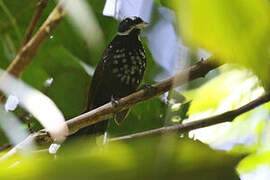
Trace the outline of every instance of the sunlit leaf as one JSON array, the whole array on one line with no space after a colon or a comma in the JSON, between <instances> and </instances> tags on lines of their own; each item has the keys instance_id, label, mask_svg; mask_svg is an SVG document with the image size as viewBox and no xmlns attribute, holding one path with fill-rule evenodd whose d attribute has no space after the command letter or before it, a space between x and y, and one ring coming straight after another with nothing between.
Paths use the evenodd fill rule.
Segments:
<instances>
[{"instance_id":1,"label":"sunlit leaf","mask_svg":"<svg viewBox=\"0 0 270 180\"><path fill-rule=\"evenodd\" d=\"M269 179L270 175L269 173L270 165L270 153L269 151L265 151L265 152L258 153L256 154L250 155L243 159L239 164L237 168L237 170L241 177L246 180L252 179Z\"/></svg>"},{"instance_id":2,"label":"sunlit leaf","mask_svg":"<svg viewBox=\"0 0 270 180\"><path fill-rule=\"evenodd\" d=\"M190 118L184 122L187 122L209 117L228 111L235 109L251 101L263 94L264 90L259 85L258 80L251 72L244 69L240 69L230 65L227 65L220 68L221 72L220 75L214 78L200 87L190 91L182 92L188 99L192 100L188 113ZM189 132L190 137L193 137L211 145L211 147L225 150L229 150L238 145L246 145L241 150L239 149L235 152L253 151L259 148L256 143L258 143L257 139L261 134L258 129L261 123L265 121L267 116L267 112L256 110L240 116L232 123L229 122L195 130Z\"/></svg>"},{"instance_id":3,"label":"sunlit leaf","mask_svg":"<svg viewBox=\"0 0 270 180\"><path fill-rule=\"evenodd\" d=\"M240 158L236 156L229 155L221 151L216 151L212 150L207 146L201 143L195 141L184 139L174 139L174 137L168 137L165 139L158 137L154 138L150 138L131 141L127 143L111 143L102 147L97 147L94 142L85 143L84 141L72 144L69 148L55 159L45 154L38 154L32 158L21 158L18 162L16 158L0 166L1 172L0 177L3 179L15 179L19 177L22 179L39 179L43 178L50 179L100 179L152 179L155 177L173 179L179 179L179 177L186 179L197 179L204 177L209 180L224 179L239 179L234 171L234 167ZM10 163L13 161L18 163ZM11 164L11 167L6 165Z\"/></svg>"},{"instance_id":4,"label":"sunlit leaf","mask_svg":"<svg viewBox=\"0 0 270 180\"><path fill-rule=\"evenodd\" d=\"M194 47L202 47L219 57L219 59L232 62L236 62L252 69L263 81L266 86L269 82L269 55L270 36L269 38L270 26L269 1L259 0L251 0L247 1L243 0L210 0L200 1L192 0L188 1L184 0L171 0L169 6L175 10L178 19L179 27L182 37L188 44Z\"/></svg>"}]
</instances>

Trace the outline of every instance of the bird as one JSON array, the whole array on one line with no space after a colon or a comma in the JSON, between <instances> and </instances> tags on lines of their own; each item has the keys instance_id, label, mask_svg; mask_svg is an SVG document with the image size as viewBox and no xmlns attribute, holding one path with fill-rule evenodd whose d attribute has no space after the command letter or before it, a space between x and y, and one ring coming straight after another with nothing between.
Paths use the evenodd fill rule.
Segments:
<instances>
[{"instance_id":1,"label":"bird","mask_svg":"<svg viewBox=\"0 0 270 180\"><path fill-rule=\"evenodd\" d=\"M139 37L143 28L149 25L138 16L124 18L119 24L117 33L115 36L105 49L102 56L97 65L91 82L88 98L88 106L87 104L86 112L99 107L109 102L114 102L116 100L131 94L137 90L143 78L146 67L146 53ZM81 129L75 133L75 136L86 135L101 135L106 132L108 124L108 120L105 120L93 125ZM115 114L114 119L117 124L121 123L127 116L130 110L128 109Z\"/></svg>"}]
</instances>

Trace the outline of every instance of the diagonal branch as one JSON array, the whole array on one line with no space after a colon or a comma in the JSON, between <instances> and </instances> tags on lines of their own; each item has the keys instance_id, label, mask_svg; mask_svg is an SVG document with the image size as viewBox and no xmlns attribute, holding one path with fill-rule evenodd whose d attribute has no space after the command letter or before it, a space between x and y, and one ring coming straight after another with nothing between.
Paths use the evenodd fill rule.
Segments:
<instances>
[{"instance_id":1,"label":"diagonal branch","mask_svg":"<svg viewBox=\"0 0 270 180\"><path fill-rule=\"evenodd\" d=\"M176 131L181 133L188 132L188 131L200 128L206 127L220 123L224 122L228 122L232 121L238 116L259 106L265 103L270 101L270 93L268 93L264 95L237 109L230 111L228 111L219 115L190 122L173 126L164 127L147 131L142 132L129 135L120 137L113 138L108 141L113 141L126 140L140 137L152 135L156 135L171 132L176 132Z\"/></svg>"},{"instance_id":2,"label":"diagonal branch","mask_svg":"<svg viewBox=\"0 0 270 180\"><path fill-rule=\"evenodd\" d=\"M71 119L67 121L67 123L69 130L69 134L72 134L82 128L99 122L111 118L116 113L129 108L135 105L143 102L160 95L168 91L173 88L184 84L190 81L198 78L203 77L210 71L220 66L214 58L211 58L205 61L201 61L194 65L186 69L182 72L177 74L174 76L163 81L153 85L153 88L149 90L145 89L136 92L130 95L119 100L119 104L115 108L110 102L98 108ZM43 145L47 144L52 143L52 139L50 139L48 134L44 133L44 129L36 133L35 139L37 143Z\"/></svg>"},{"instance_id":3,"label":"diagonal branch","mask_svg":"<svg viewBox=\"0 0 270 180\"><path fill-rule=\"evenodd\" d=\"M37 24L39 19L40 19L42 12L45 8L47 6L48 0L41 0L37 3L36 7L37 6L31 20L29 25L28 26L25 34L24 39L21 46L22 47L30 40L35 29L36 24Z\"/></svg>"},{"instance_id":4,"label":"diagonal branch","mask_svg":"<svg viewBox=\"0 0 270 180\"><path fill-rule=\"evenodd\" d=\"M193 80L197 78L203 77L210 71L220 66L214 58L210 58L205 61L201 61L194 65L179 73L174 76L154 85L151 91L145 90L146 89L141 90L119 100L119 104L115 108L110 102L98 108L86 113L76 117L67 121L67 124L69 128L69 134L72 134L82 128L113 117L114 114L137 104L148 100L162 94L170 89L184 84L189 81ZM0 162L1 162L16 154L24 148L29 142L34 141L39 145L45 146L51 144L53 141L45 130L41 130L36 133L30 135L23 141L13 148L7 153L0 158Z\"/></svg>"},{"instance_id":5,"label":"diagonal branch","mask_svg":"<svg viewBox=\"0 0 270 180\"><path fill-rule=\"evenodd\" d=\"M7 72L11 74L16 77L19 77L28 64L32 61L34 57L37 53L40 47L44 41L48 38L50 34L56 27L61 21L65 15L64 11L60 5L57 5L55 8L41 27L30 41L22 47L12 62L7 69Z\"/></svg>"},{"instance_id":6,"label":"diagonal branch","mask_svg":"<svg viewBox=\"0 0 270 180\"><path fill-rule=\"evenodd\" d=\"M57 26L65 16L65 13L62 8L60 4L58 4L51 13L47 19L39 29L35 35L23 46L21 48L15 58L12 62L8 67L6 71L8 73L18 78L27 66L33 59L34 58L43 42L47 39L52 32ZM0 91L0 101L3 102L5 98L5 97Z\"/></svg>"},{"instance_id":7,"label":"diagonal branch","mask_svg":"<svg viewBox=\"0 0 270 180\"><path fill-rule=\"evenodd\" d=\"M82 128L96 123L113 117L116 112L119 112L129 108L135 105L143 102L160 95L168 91L173 88L184 84L190 81L198 78L203 77L210 71L216 68L220 65L214 58L209 58L211 59L201 61L194 65L186 69L172 77L153 85L151 89L144 89L136 92L130 95L119 100L117 107L113 107L111 103L108 103L98 108L86 113L69 120L67 122L69 129L71 135Z\"/></svg>"}]
</instances>

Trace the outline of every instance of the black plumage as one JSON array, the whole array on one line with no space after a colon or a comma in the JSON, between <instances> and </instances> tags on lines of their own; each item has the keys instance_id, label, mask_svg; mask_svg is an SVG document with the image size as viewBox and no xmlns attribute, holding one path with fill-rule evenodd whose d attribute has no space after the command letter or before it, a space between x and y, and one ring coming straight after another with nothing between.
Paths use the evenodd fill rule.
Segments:
<instances>
[{"instance_id":1,"label":"black plumage","mask_svg":"<svg viewBox=\"0 0 270 180\"><path fill-rule=\"evenodd\" d=\"M117 35L112 40L104 51L102 57L97 66L93 76L90 88L88 102L87 111L89 111L110 102L112 98L116 99L124 97L136 91L143 77L145 71L146 65L146 57L145 52L139 37L142 28L147 24L141 18L137 17L133 17L127 18L120 22ZM77 135L82 134L101 134L105 132L108 124L108 120L106 120L91 126L84 128L80 130L76 133ZM127 115L129 110L125 110L115 115L115 122L120 123Z\"/></svg>"}]
</instances>

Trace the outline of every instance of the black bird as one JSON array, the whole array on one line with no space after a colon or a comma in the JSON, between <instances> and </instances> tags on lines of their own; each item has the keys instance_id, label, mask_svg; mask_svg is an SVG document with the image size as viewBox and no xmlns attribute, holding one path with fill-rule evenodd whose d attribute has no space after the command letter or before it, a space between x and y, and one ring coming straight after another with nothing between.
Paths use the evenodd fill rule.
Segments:
<instances>
[{"instance_id":1,"label":"black bird","mask_svg":"<svg viewBox=\"0 0 270 180\"><path fill-rule=\"evenodd\" d=\"M89 111L105 104L109 102L113 99L118 99L126 96L136 91L143 77L146 66L146 57L145 52L139 37L142 28L148 25L139 17L127 17L119 23L117 34L109 44L107 48L104 51L102 57L97 66L94 73L91 84L89 93L87 111ZM74 135L87 134L85 135L98 134L103 134L107 128L108 120L106 120L80 130ZM130 110L125 110L115 115L115 122L118 124L125 119L129 111Z\"/></svg>"}]
</instances>

